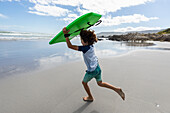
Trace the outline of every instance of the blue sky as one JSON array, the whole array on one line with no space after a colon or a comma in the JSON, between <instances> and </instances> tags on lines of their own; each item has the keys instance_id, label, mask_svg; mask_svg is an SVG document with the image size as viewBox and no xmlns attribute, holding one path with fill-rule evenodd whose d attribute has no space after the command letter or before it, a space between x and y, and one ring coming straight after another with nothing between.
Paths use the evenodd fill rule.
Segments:
<instances>
[{"instance_id":1,"label":"blue sky","mask_svg":"<svg viewBox=\"0 0 170 113\"><path fill-rule=\"evenodd\" d=\"M169 14L170 9L169 4L170 4L170 0L0 0L0 30L7 31L33 32L50 33L56 33L60 31L63 27L68 25L72 21L78 17L86 13L91 12L102 14L101 20L103 20L102 24L98 26L93 28L97 33L99 32L110 31L108 32L115 31L119 32L128 31L134 31L158 29L164 29L170 27L170 12Z\"/></svg>"}]
</instances>

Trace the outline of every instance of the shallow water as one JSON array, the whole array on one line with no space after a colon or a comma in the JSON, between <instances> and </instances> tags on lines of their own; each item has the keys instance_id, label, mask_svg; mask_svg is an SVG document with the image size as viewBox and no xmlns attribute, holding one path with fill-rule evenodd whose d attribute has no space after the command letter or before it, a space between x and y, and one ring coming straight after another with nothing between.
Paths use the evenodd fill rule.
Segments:
<instances>
[{"instance_id":1,"label":"shallow water","mask_svg":"<svg viewBox=\"0 0 170 113\"><path fill-rule=\"evenodd\" d=\"M37 70L42 69L51 68L51 67L60 65L65 63L74 61L83 60L81 52L75 51L67 48L67 46L65 42L59 43L52 45L47 44L49 43L50 39L42 39L40 40L0 40L0 77L8 76L9 75ZM154 43L152 42L147 43L143 44L137 43L138 44L133 43L121 42L105 40L101 41L97 41L99 42L94 45L95 47L95 52L99 59L100 58L106 58L114 56L121 55L133 50L142 49L167 50L169 50L169 48L165 48L156 47ZM71 42L75 45L81 45L79 38L77 37L78 38L74 38Z\"/></svg>"},{"instance_id":2,"label":"shallow water","mask_svg":"<svg viewBox=\"0 0 170 113\"><path fill-rule=\"evenodd\" d=\"M0 43L0 77L4 76L18 73L31 71L37 69L48 68L72 61L82 60L82 56L81 52L75 51L67 48L66 43L58 43L53 45L49 45L49 40L13 40L7 41L1 40ZM126 46L126 44L118 42L105 40L104 41L100 41L93 46L95 46L96 54L99 58L105 58L114 56L126 53L129 51L136 49L140 49L142 47L136 47ZM79 39L75 39L71 42L76 45L81 45Z\"/></svg>"}]
</instances>

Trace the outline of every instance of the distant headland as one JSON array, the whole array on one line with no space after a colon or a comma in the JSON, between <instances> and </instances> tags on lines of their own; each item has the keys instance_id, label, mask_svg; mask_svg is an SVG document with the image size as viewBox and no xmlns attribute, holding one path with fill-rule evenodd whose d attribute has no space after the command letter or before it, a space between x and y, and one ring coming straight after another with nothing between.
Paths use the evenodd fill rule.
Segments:
<instances>
[{"instance_id":1,"label":"distant headland","mask_svg":"<svg viewBox=\"0 0 170 113\"><path fill-rule=\"evenodd\" d=\"M160 31L156 30L143 31L135 32L128 32L124 33L118 32L108 32L108 35L105 31L105 33L99 33L98 36L99 40L102 40L103 38L107 38L108 40L119 41L137 42L142 42L140 43L147 41L166 41L170 42L170 28L163 30Z\"/></svg>"}]
</instances>

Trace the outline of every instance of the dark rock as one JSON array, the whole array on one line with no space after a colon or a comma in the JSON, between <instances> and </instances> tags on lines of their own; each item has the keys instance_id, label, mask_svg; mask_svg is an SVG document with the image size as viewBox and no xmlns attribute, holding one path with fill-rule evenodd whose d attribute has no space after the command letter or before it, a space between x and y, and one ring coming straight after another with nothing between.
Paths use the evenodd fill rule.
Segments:
<instances>
[{"instance_id":1,"label":"dark rock","mask_svg":"<svg viewBox=\"0 0 170 113\"><path fill-rule=\"evenodd\" d=\"M140 42L138 41L143 42L150 40L157 41L170 41L170 34L160 34L162 35L154 33L150 34L152 33L145 34L141 33L143 34L139 33L127 33L129 34L121 35L115 35L106 37L110 40L117 41L122 41L133 42L137 42L135 41Z\"/></svg>"}]
</instances>

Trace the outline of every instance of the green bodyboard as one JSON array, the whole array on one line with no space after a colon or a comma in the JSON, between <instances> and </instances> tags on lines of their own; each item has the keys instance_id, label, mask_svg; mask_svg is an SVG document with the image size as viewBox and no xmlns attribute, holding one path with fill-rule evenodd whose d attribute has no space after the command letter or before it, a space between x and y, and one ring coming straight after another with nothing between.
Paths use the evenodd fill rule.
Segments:
<instances>
[{"instance_id":1,"label":"green bodyboard","mask_svg":"<svg viewBox=\"0 0 170 113\"><path fill-rule=\"evenodd\" d=\"M69 24L66 28L67 30L71 29L70 30L69 34L71 34L69 38L70 40L76 36L80 34L81 29L84 29L85 30L92 26L96 23L98 22L102 15L96 13L90 12L92 13L88 13L83 15L75 20ZM63 31L60 31L49 43L49 44L53 44L61 42L66 42L66 39L65 39Z\"/></svg>"}]
</instances>

